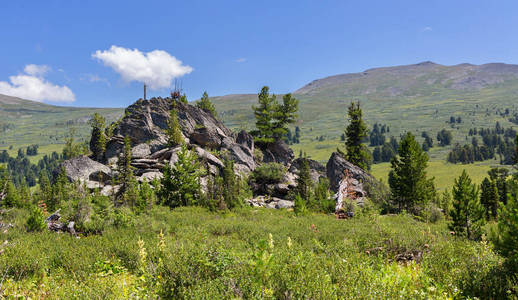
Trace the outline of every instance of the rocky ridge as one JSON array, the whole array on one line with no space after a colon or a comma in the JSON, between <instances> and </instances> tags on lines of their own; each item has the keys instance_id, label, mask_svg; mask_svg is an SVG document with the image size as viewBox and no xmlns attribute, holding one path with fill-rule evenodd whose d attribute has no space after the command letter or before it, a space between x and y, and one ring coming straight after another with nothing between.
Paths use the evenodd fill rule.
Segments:
<instances>
[{"instance_id":1,"label":"rocky ridge","mask_svg":"<svg viewBox=\"0 0 518 300\"><path fill-rule=\"evenodd\" d=\"M293 208L293 201L285 200L291 190L296 187L296 179L302 158L295 159L293 151L282 141L270 145L263 149L256 148L253 137L244 130L237 133L231 131L209 113L194 106L178 102L176 107L183 137L188 147L197 154L200 161L211 175L219 175L223 168L222 154L233 160L236 174L245 176L252 172L260 163L276 162L284 165L287 171L281 183L273 184L260 188L253 188L255 197L247 202L252 206L260 206L272 208ZM142 182L161 178L163 169L167 163L174 165L178 158L178 152L181 147L168 147L165 131L168 125L169 113L172 107L170 98L153 98L149 100L139 100L127 108L123 118L115 124L113 135L107 142L104 161L96 161L84 155L64 162L62 166L69 180L83 182L89 189L100 189L102 194L109 195L117 193L119 187L111 184L112 180L118 173L116 165L123 148L124 136L130 137L132 149L132 162L138 181ZM348 162L337 153L333 153L326 167L315 161L309 160L311 178L315 183L322 177L328 177L337 198L337 209L341 208L345 198L351 196L360 203L367 197L361 182L373 178L362 170ZM354 194L342 192L352 189L358 192ZM201 178L201 184L207 182L207 178ZM259 151L263 152L257 158Z\"/></svg>"}]
</instances>

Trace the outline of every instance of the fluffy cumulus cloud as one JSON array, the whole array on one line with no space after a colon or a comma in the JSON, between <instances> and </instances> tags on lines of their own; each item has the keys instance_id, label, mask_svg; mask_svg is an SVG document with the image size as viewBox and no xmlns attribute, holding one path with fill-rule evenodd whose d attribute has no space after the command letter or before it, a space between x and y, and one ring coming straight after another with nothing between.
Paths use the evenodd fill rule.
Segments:
<instances>
[{"instance_id":1,"label":"fluffy cumulus cloud","mask_svg":"<svg viewBox=\"0 0 518 300\"><path fill-rule=\"evenodd\" d=\"M0 94L4 94L7 95L40 102L44 101L61 102L71 102L75 101L75 94L66 86L61 86L53 84L44 78L44 76L50 69L50 67L43 65L38 65L30 64L25 66L24 70L24 74L17 75L9 77L9 82L4 81L0 81Z\"/></svg>"},{"instance_id":2,"label":"fluffy cumulus cloud","mask_svg":"<svg viewBox=\"0 0 518 300\"><path fill-rule=\"evenodd\" d=\"M139 51L138 49L129 49L117 46L113 46L109 49L104 51L98 50L91 56L101 61L105 65L115 70L126 81L136 81L145 83L152 89L157 89L170 87L172 80L192 72L193 68L187 65L183 65L181 61L172 56L167 52L160 50L155 50L147 53Z\"/></svg>"}]
</instances>

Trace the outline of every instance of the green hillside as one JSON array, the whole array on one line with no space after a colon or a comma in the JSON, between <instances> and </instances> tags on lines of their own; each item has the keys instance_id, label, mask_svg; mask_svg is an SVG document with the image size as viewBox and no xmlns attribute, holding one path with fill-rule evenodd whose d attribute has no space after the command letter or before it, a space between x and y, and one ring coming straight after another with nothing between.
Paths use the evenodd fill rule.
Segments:
<instances>
[{"instance_id":1,"label":"green hillside","mask_svg":"<svg viewBox=\"0 0 518 300\"><path fill-rule=\"evenodd\" d=\"M16 156L16 152L19 147L26 147L27 145L36 144L40 145L40 154L49 153L53 151L59 151L70 126L76 129L77 140L86 140L89 135L89 129L88 122L91 116L96 112L105 116L109 122L118 118L123 113L123 109L119 108L85 108L53 106L42 103L30 101L4 95L0 95L0 150L7 149L12 145L11 155Z\"/></svg>"},{"instance_id":2,"label":"green hillside","mask_svg":"<svg viewBox=\"0 0 518 300\"><path fill-rule=\"evenodd\" d=\"M497 120L505 127L518 127L508 121L509 116L500 116L508 107L510 117L518 112L518 65L496 64L477 65L464 64L452 66L445 66L429 62L425 62L420 64L372 69L360 73L339 75L316 80L293 92L300 101L300 119L298 125L302 132L301 144L292 145L297 154L301 148L315 159L321 161L326 161L332 151L342 144L340 137L345 127L346 121L345 117L348 104L352 101L360 101L364 112L364 116L370 126L377 122L387 124L390 128L389 136L399 137L402 132L413 131L420 138L421 131L427 131L434 139L438 131L445 128L453 131L454 143L470 143L465 138L471 127L494 127ZM256 102L256 95L232 95L212 98L225 124L233 128L253 128L254 122L251 106ZM431 160L444 160L451 147L439 148L434 140L435 147L430 151ZM451 116L462 117L462 122L451 127L448 123ZM323 141L315 140L321 136L325 136Z\"/></svg>"}]
</instances>

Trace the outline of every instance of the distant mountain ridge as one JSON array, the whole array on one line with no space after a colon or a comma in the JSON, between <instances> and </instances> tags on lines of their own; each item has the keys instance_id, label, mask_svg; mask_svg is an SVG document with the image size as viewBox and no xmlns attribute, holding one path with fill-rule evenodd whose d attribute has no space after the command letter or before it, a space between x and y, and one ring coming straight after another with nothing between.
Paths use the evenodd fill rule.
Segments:
<instances>
[{"instance_id":1,"label":"distant mountain ridge","mask_svg":"<svg viewBox=\"0 0 518 300\"><path fill-rule=\"evenodd\" d=\"M346 107L352 101L360 101L370 127L376 122L385 123L392 128L391 135L397 136L406 131L413 130L418 137L422 131L435 131L443 128L451 115L458 115L470 121L457 126L459 142L465 143L460 134L470 126L486 127L497 120L491 114L496 114L498 109L511 109L511 114L518 101L518 65L499 63L476 65L465 63L449 66L427 61L416 64L368 69L362 72L335 75L315 80L292 92L300 102L300 116L298 125L303 131L303 138L300 145L293 146L301 149L309 147L308 153L314 155L318 159L325 157L340 144L340 136L346 124ZM254 126L254 118L251 108L257 101L257 94L212 97L217 109L226 125L232 128L250 128ZM499 123L513 126L504 118L500 118ZM315 142L316 138L323 141Z\"/></svg>"}]
</instances>

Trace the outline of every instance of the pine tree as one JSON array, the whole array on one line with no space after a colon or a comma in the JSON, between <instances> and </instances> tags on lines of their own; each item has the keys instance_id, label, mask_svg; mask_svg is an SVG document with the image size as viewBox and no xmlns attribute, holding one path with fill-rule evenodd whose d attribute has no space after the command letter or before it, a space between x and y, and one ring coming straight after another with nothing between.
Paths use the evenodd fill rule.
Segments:
<instances>
[{"instance_id":1,"label":"pine tree","mask_svg":"<svg viewBox=\"0 0 518 300\"><path fill-rule=\"evenodd\" d=\"M223 197L225 201L227 208L231 209L242 206L242 202L240 196L240 189L238 179L234 171L234 164L232 160L226 159L224 162L224 167L222 173Z\"/></svg>"},{"instance_id":2,"label":"pine tree","mask_svg":"<svg viewBox=\"0 0 518 300\"><path fill-rule=\"evenodd\" d=\"M298 105L298 100L293 97L291 93L289 93L283 96L283 105L277 105L277 109L274 113L273 132L273 137L275 140L279 140L283 138L287 134L288 130L287 125L292 124L296 121L297 117Z\"/></svg>"},{"instance_id":3,"label":"pine tree","mask_svg":"<svg viewBox=\"0 0 518 300\"><path fill-rule=\"evenodd\" d=\"M124 139L124 145L123 152L118 161L119 179L119 183L121 187L119 191L119 197L122 203L128 205L133 206L137 202L138 192L137 183L133 172L133 168L131 165L132 158L131 145L130 137L126 135Z\"/></svg>"},{"instance_id":4,"label":"pine tree","mask_svg":"<svg viewBox=\"0 0 518 300\"><path fill-rule=\"evenodd\" d=\"M392 194L392 199L398 206L399 211L404 209L414 214L418 214L426 207L427 203L435 197L435 189L433 179L428 179L426 173L428 158L427 154L423 152L412 133L408 132L402 139L399 148L399 155L393 158L391 162L392 169L389 174L389 183Z\"/></svg>"},{"instance_id":5,"label":"pine tree","mask_svg":"<svg viewBox=\"0 0 518 300\"><path fill-rule=\"evenodd\" d=\"M265 86L261 90L261 91L258 95L258 106L253 106L254 113L256 120L256 130L251 132L255 138L257 143L270 143L274 142L273 135L273 123L274 114L277 109L278 104L275 95L270 96L269 91L269 87Z\"/></svg>"},{"instance_id":6,"label":"pine tree","mask_svg":"<svg viewBox=\"0 0 518 300\"><path fill-rule=\"evenodd\" d=\"M181 206L192 206L200 204L199 202L201 194L200 177L200 167L195 153L187 149L187 146L183 145L181 150L178 154L178 160L172 168L167 164L164 168L163 177L161 181L160 197L163 204L173 208Z\"/></svg>"},{"instance_id":7,"label":"pine tree","mask_svg":"<svg viewBox=\"0 0 518 300\"><path fill-rule=\"evenodd\" d=\"M481 184L481 191L480 200L481 204L485 207L485 214L487 219L495 218L496 220L497 215L499 198L497 185L495 181L485 178Z\"/></svg>"},{"instance_id":8,"label":"pine tree","mask_svg":"<svg viewBox=\"0 0 518 300\"><path fill-rule=\"evenodd\" d=\"M217 117L217 113L214 105L210 100L208 95L206 91L205 91L202 96L200 100L196 102L196 107L200 108L208 112L213 116L216 118Z\"/></svg>"},{"instance_id":9,"label":"pine tree","mask_svg":"<svg viewBox=\"0 0 518 300\"><path fill-rule=\"evenodd\" d=\"M268 87L264 86L258 96L258 106L253 106L254 113L256 120L256 130L251 132L258 144L266 144L275 142L284 138L288 131L288 125L294 123L297 117L296 113L298 109L298 100L290 94L286 94L283 98L283 104L278 103L274 94L270 96Z\"/></svg>"},{"instance_id":10,"label":"pine tree","mask_svg":"<svg viewBox=\"0 0 518 300\"><path fill-rule=\"evenodd\" d=\"M168 142L170 147L174 147L180 145L182 145L184 141L180 125L178 118L178 115L176 107L176 103L173 99L173 106L171 110L170 111L170 117L168 121L168 127L166 131L167 136L168 138Z\"/></svg>"},{"instance_id":11,"label":"pine tree","mask_svg":"<svg viewBox=\"0 0 518 300\"><path fill-rule=\"evenodd\" d=\"M349 124L345 130L346 142L345 140L346 152L346 159L350 162L365 170L369 170L372 159L371 155L365 144L363 144L364 139L368 136L368 131L362 117L362 111L359 102L356 103L352 102L348 110Z\"/></svg>"},{"instance_id":12,"label":"pine tree","mask_svg":"<svg viewBox=\"0 0 518 300\"><path fill-rule=\"evenodd\" d=\"M312 199L311 198L311 192L312 182L310 172L309 164L307 159L303 158L301 161L299 172L298 171L297 185L295 190L296 194L300 196L305 203L305 207L312 209L315 208L313 204L314 203L310 203Z\"/></svg>"},{"instance_id":13,"label":"pine tree","mask_svg":"<svg viewBox=\"0 0 518 300\"><path fill-rule=\"evenodd\" d=\"M452 193L453 195L453 208L450 214L452 220L448 227L459 236L465 236L469 239L477 240L481 236L484 223L484 209L479 200L479 193L478 188L475 183L474 185L465 171L465 169L458 179L455 180Z\"/></svg>"},{"instance_id":14,"label":"pine tree","mask_svg":"<svg viewBox=\"0 0 518 300\"><path fill-rule=\"evenodd\" d=\"M326 213L331 213L335 212L336 203L334 198L330 191L330 186L329 179L325 177L319 179L319 182L315 185L313 195L314 193L314 198L318 206L320 211Z\"/></svg>"},{"instance_id":15,"label":"pine tree","mask_svg":"<svg viewBox=\"0 0 518 300\"><path fill-rule=\"evenodd\" d=\"M8 181L7 183L6 194L0 206L4 208L19 207L21 206L20 193L19 195L18 191L12 182L13 181Z\"/></svg>"},{"instance_id":16,"label":"pine tree","mask_svg":"<svg viewBox=\"0 0 518 300\"><path fill-rule=\"evenodd\" d=\"M106 146L106 139L105 130L106 124L105 118L97 113L94 114L90 122L92 129L90 143L90 150L92 151L94 159L98 161L104 161L104 157Z\"/></svg>"},{"instance_id":17,"label":"pine tree","mask_svg":"<svg viewBox=\"0 0 518 300\"><path fill-rule=\"evenodd\" d=\"M499 214L497 235L494 242L496 250L504 256L511 270L518 270L518 199L515 197L510 197L507 204L500 209Z\"/></svg>"}]
</instances>

